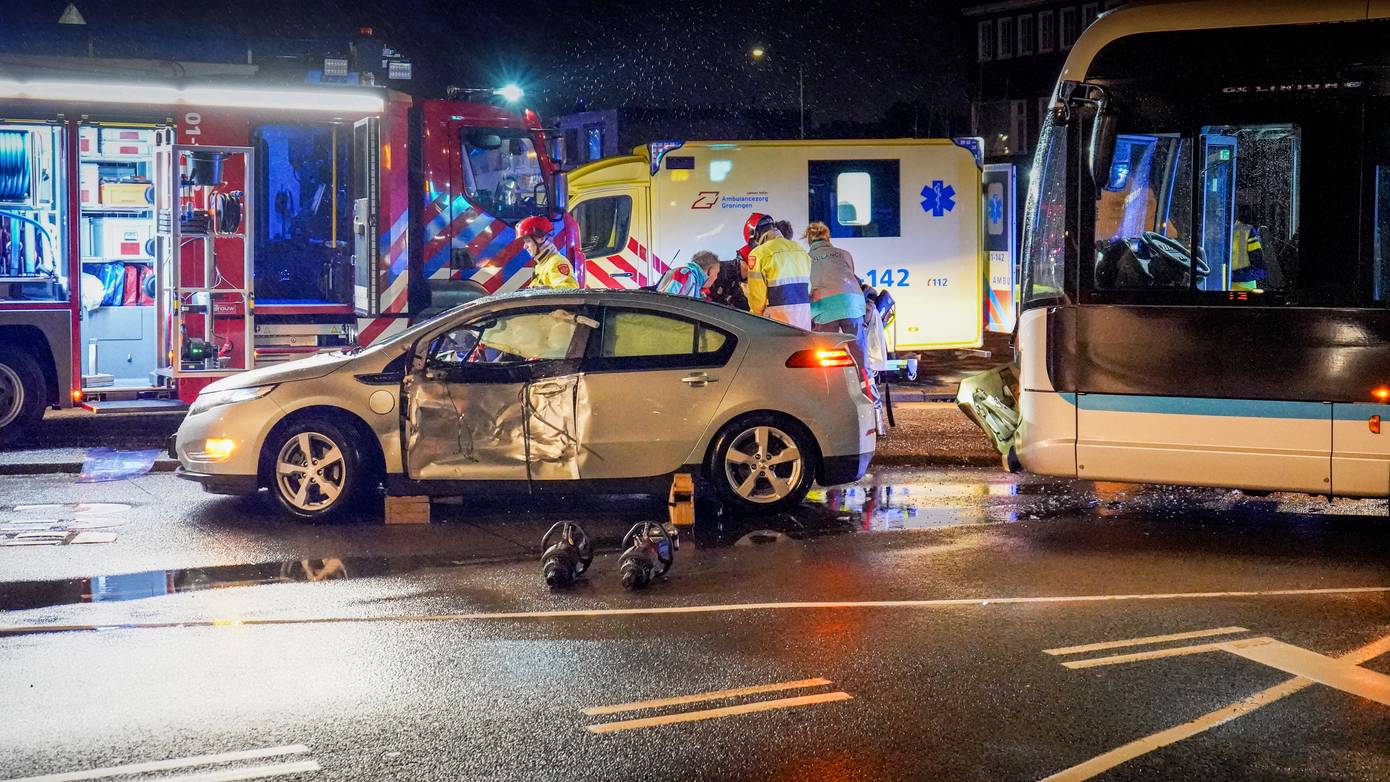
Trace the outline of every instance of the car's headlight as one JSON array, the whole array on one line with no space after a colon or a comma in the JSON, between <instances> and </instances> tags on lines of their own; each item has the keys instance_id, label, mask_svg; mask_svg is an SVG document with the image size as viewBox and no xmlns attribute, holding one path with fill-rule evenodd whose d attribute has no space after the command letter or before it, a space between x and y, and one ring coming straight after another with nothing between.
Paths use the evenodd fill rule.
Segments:
<instances>
[{"instance_id":1,"label":"car's headlight","mask_svg":"<svg viewBox=\"0 0 1390 782\"><path fill-rule=\"evenodd\" d=\"M261 398L270 393L277 386L271 385L233 389L208 393L204 391L198 395L189 410L189 415L196 415L218 406Z\"/></svg>"}]
</instances>

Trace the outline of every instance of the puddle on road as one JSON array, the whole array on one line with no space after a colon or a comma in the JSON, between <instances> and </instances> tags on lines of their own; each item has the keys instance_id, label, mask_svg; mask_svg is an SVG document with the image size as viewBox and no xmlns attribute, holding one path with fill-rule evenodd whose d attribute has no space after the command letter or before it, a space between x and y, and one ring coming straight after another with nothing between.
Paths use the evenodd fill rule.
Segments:
<instances>
[{"instance_id":1,"label":"puddle on road","mask_svg":"<svg viewBox=\"0 0 1390 782\"><path fill-rule=\"evenodd\" d=\"M1099 483L968 469L930 470L895 468L878 470L853 486L813 491L796 511L771 516L741 517L723 512L705 496L697 511L698 527L682 536L703 548L756 546L835 535L1001 523L1079 515L1115 519L1131 516L1162 520L1202 511L1223 516L1272 513L1384 515L1384 501L1327 500L1297 495L1251 496L1228 490ZM478 558L460 554L441 554L310 559L129 573L60 580L0 583L0 610L21 610L67 604L130 600L218 588L392 575L433 568L522 561L541 553L529 540L513 540L518 547L514 556ZM472 497L459 509L446 502L436 506L435 521L504 537L514 523L547 525L559 519L576 519L588 528L599 552L617 551L618 535L635 520L646 520L664 512L664 502L607 497L533 498L489 511L484 498ZM69 534L107 525L130 507L113 504L15 506L0 515L0 546L7 531L58 532L52 525L60 520ZM352 526L340 529L350 540Z\"/></svg>"}]
</instances>

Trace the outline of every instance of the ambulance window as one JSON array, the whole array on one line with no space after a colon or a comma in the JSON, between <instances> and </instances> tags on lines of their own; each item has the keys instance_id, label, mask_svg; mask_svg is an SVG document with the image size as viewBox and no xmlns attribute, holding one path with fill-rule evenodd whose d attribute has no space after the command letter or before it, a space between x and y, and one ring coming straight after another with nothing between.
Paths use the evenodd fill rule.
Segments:
<instances>
[{"instance_id":1,"label":"ambulance window","mask_svg":"<svg viewBox=\"0 0 1390 782\"><path fill-rule=\"evenodd\" d=\"M871 176L864 172L846 172L838 175L836 182L836 213L838 222L846 226L860 226L869 224L872 206Z\"/></svg>"},{"instance_id":2,"label":"ambulance window","mask_svg":"<svg viewBox=\"0 0 1390 782\"><path fill-rule=\"evenodd\" d=\"M545 212L550 202L548 186L542 171L536 148L528 131L504 128L471 128L462 131L464 189L467 197L474 205L500 219L510 221Z\"/></svg>"},{"instance_id":3,"label":"ambulance window","mask_svg":"<svg viewBox=\"0 0 1390 782\"><path fill-rule=\"evenodd\" d=\"M874 160L846 160L812 161L808 162L809 221L822 222L830 227L833 238L900 237L900 195L899 160Z\"/></svg>"},{"instance_id":4,"label":"ambulance window","mask_svg":"<svg viewBox=\"0 0 1390 782\"><path fill-rule=\"evenodd\" d=\"M627 194L590 199L577 204L572 211L580 230L580 248L586 257L596 258L615 254L625 247L628 239L632 207L632 199Z\"/></svg>"}]
</instances>

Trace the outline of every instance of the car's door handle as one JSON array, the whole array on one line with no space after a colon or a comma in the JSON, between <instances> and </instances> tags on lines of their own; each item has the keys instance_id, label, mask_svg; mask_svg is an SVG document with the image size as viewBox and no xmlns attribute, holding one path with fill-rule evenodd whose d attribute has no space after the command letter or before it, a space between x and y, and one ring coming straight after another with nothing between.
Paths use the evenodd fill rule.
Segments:
<instances>
[{"instance_id":1,"label":"car's door handle","mask_svg":"<svg viewBox=\"0 0 1390 782\"><path fill-rule=\"evenodd\" d=\"M681 382L685 383L693 387L701 387L713 382L717 382L719 378L711 376L704 372L695 372L685 377L681 378Z\"/></svg>"}]
</instances>

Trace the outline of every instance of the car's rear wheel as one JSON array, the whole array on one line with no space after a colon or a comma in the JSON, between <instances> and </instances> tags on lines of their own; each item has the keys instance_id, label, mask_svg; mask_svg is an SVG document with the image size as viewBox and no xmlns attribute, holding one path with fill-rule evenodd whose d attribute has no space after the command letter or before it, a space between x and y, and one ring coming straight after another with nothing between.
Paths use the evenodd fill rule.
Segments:
<instances>
[{"instance_id":1,"label":"car's rear wheel","mask_svg":"<svg viewBox=\"0 0 1390 782\"><path fill-rule=\"evenodd\" d=\"M27 351L0 347L0 446L10 445L20 438L42 419L48 391L44 375L35 359Z\"/></svg>"},{"instance_id":2,"label":"car's rear wheel","mask_svg":"<svg viewBox=\"0 0 1390 782\"><path fill-rule=\"evenodd\" d=\"M296 422L281 429L267 444L267 452L274 455L271 471L270 489L280 508L291 516L306 522L327 522L340 516L362 492L365 482L363 463L351 433L330 420L314 418Z\"/></svg>"},{"instance_id":3,"label":"car's rear wheel","mask_svg":"<svg viewBox=\"0 0 1390 782\"><path fill-rule=\"evenodd\" d=\"M817 448L804 428L778 416L767 414L756 414L739 419L724 427L717 436L710 456L709 471L712 481L725 505L739 511L751 513L772 513L791 508L800 503L813 483L817 465Z\"/></svg>"}]
</instances>

